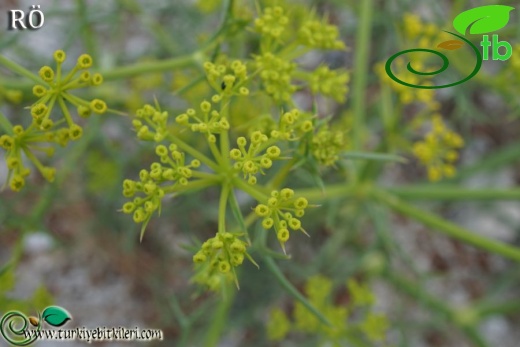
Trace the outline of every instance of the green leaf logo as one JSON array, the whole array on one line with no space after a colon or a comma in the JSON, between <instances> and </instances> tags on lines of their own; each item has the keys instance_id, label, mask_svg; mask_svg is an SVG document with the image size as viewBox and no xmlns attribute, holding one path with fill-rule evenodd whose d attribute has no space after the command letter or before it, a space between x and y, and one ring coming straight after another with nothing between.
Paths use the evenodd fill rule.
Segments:
<instances>
[{"instance_id":1,"label":"green leaf logo","mask_svg":"<svg viewBox=\"0 0 520 347\"><path fill-rule=\"evenodd\" d=\"M488 5L486 6L477 7L463 12L456 17L453 22L453 25L456 30L463 35L465 35L468 28L470 34L484 34L498 30L506 26L509 21L509 12L515 8L513 7L502 5Z\"/></svg>"},{"instance_id":2,"label":"green leaf logo","mask_svg":"<svg viewBox=\"0 0 520 347\"><path fill-rule=\"evenodd\" d=\"M68 320L73 319L69 312L62 308L57 306L50 306L45 309L42 314L42 319L52 326L59 327L65 324Z\"/></svg>"}]
</instances>

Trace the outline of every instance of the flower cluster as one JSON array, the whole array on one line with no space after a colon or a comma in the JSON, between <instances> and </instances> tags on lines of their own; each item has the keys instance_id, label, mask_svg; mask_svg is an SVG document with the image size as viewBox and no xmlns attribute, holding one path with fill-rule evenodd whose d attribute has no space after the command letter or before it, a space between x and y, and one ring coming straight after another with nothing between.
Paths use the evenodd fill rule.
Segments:
<instances>
[{"instance_id":1,"label":"flower cluster","mask_svg":"<svg viewBox=\"0 0 520 347\"><path fill-rule=\"evenodd\" d=\"M142 234L151 217L156 210L160 211L161 205L161 201L165 194L173 191L179 185L186 186L193 173L192 169L200 167L200 162L196 159L192 160L190 164L186 165L185 160L185 154L177 149L177 145L171 144L168 149L165 145L158 145L156 148L156 153L160 158L160 162L155 162L151 164L150 170L141 170L139 176L140 181L133 181L129 179L124 180L123 185L123 195L129 198L133 197L140 192L140 196L136 197L130 202L125 203L122 209L124 213L133 214L134 223L142 223ZM165 183L171 183L166 186Z\"/></svg>"},{"instance_id":2,"label":"flower cluster","mask_svg":"<svg viewBox=\"0 0 520 347\"><path fill-rule=\"evenodd\" d=\"M303 24L298 33L299 39L302 45L312 48L319 49L323 49L342 50L346 48L345 44L339 39L339 32L337 26L328 24L325 20L309 19Z\"/></svg>"},{"instance_id":3,"label":"flower cluster","mask_svg":"<svg viewBox=\"0 0 520 347\"><path fill-rule=\"evenodd\" d=\"M264 204L258 204L254 210L257 215L263 218L262 225L265 229L269 230L274 226L278 240L285 253L284 244L288 241L290 234L289 230L299 230L308 235L301 226L301 222L299 218L303 217L305 210L308 206L308 202L306 198L302 197L295 198L293 189L285 188L280 191L273 190L270 196Z\"/></svg>"},{"instance_id":4,"label":"flower cluster","mask_svg":"<svg viewBox=\"0 0 520 347\"><path fill-rule=\"evenodd\" d=\"M340 153L346 149L347 143L344 132L338 131L330 130L328 126L323 125L312 138L311 149L313 155L316 160L323 165L328 166L334 165L340 159Z\"/></svg>"},{"instance_id":5,"label":"flower cluster","mask_svg":"<svg viewBox=\"0 0 520 347\"><path fill-rule=\"evenodd\" d=\"M99 114L106 112L108 106L101 99L85 100L70 93L70 90L91 86L99 86L103 80L102 76L97 73L91 74L88 70L92 65L92 58L86 54L81 55L77 60L76 65L68 74L64 75L62 71L62 65L66 57L65 52L59 50L54 53L56 64L55 70L48 66L42 67L39 71L39 77L34 75L34 79L41 79L41 83L33 87L33 94L39 98L31 107L32 122L27 128L20 125L10 126L6 134L0 136L0 147L7 151L6 159L9 172L9 186L14 191L20 191L25 185L25 179L30 173L30 169L24 165L24 155L35 166L46 180L53 182L55 175L55 169L43 165L34 153L36 151L42 152L49 156L53 156L54 148L48 145L53 143L65 146L71 141L81 139L83 132L83 128L74 121L66 103L74 105L80 117L87 117L93 112ZM63 118L53 120L52 115L55 105L59 105ZM80 72L79 76L75 76Z\"/></svg>"},{"instance_id":6,"label":"flower cluster","mask_svg":"<svg viewBox=\"0 0 520 347\"><path fill-rule=\"evenodd\" d=\"M13 135L0 135L0 147L7 151L6 159L7 167L9 171L9 185L12 191L20 191L25 185L25 179L30 173L30 169L25 166L22 157L22 153L26 156L40 172L44 178L50 182L54 180L56 170L51 167L44 166L34 154L32 150L39 150L44 152L49 156L54 155L54 149L50 147L36 147L35 144L39 143L52 141L57 132L50 132L37 138L31 138L33 128L24 129L21 125L13 126Z\"/></svg>"},{"instance_id":7,"label":"flower cluster","mask_svg":"<svg viewBox=\"0 0 520 347\"><path fill-rule=\"evenodd\" d=\"M350 334L362 334L369 340L374 343L384 342L388 328L388 321L385 315L373 312L371 308L374 302L374 296L367 285L362 285L352 279L347 280L347 287L351 298L348 304L344 306L334 305L332 295L333 284L331 280L319 275L309 278L305 286L305 293L310 303L328 319L332 326L326 326L300 302L295 302L293 313L294 322L290 321L289 317L279 308L272 310L267 326L267 334L269 339L275 341L281 341L293 330L321 336L330 346L344 346ZM364 315L356 318L355 310L365 310L369 309Z\"/></svg>"},{"instance_id":8,"label":"flower cluster","mask_svg":"<svg viewBox=\"0 0 520 347\"><path fill-rule=\"evenodd\" d=\"M216 103L220 101L224 97L229 97L233 95L242 96L247 96L249 93L249 89L243 85L247 82L247 66L239 60L234 60L228 68L225 64L216 64L209 62L205 62L203 66L207 77L208 82L218 94L217 94L212 97L212 101Z\"/></svg>"},{"instance_id":9,"label":"flower cluster","mask_svg":"<svg viewBox=\"0 0 520 347\"><path fill-rule=\"evenodd\" d=\"M313 93L333 98L340 102L345 100L349 75L345 70L331 70L325 66L320 66L314 71L301 70L296 59L313 49L344 49L337 29L321 20L316 20L314 14L300 18L285 6L265 7L251 29L259 35L259 50L251 55L251 61L234 60L219 54L203 64L207 82L201 92L207 97L196 99L192 95L187 99L191 107L175 117L175 122L157 106L146 105L138 111L133 123L138 139L157 142L156 152L161 158L161 163L153 163L150 170L142 170L137 181L125 180L123 194L134 200L123 205L123 211L134 216L134 222L143 223L142 234L153 213L161 209L161 199L164 195L215 186L221 186L218 214L218 234L205 242L193 258L197 272L193 280L216 291L231 279L236 281L235 267L239 266L245 257L250 258L246 251L247 244L239 239L241 235L226 232L227 218L229 207L241 231L246 233L251 221L243 216L234 194L238 189L259 201L253 210L262 220L264 229L274 229L283 251L292 231L300 231L307 234L300 220L309 204L306 198L295 195L294 190L286 188L265 193L281 187L291 169L299 164L294 161L286 161L268 188L257 185L259 174L267 174L277 160L285 159L281 154L289 150L296 152L293 157L308 158L314 153L323 162L330 163L336 160L345 143L343 137L316 125L327 121L319 121L314 113L300 111L294 107L293 95L298 89L307 88ZM194 139L194 134L203 136L208 140L195 143L206 147L202 149L188 142ZM184 155L178 148L198 160L186 166ZM281 110L280 114L271 115L274 106ZM193 171L201 162L205 170ZM186 135L181 138L175 135L185 131ZM188 87L199 88L195 82ZM196 177L197 181L188 181L192 177ZM236 145L230 140L236 138Z\"/></svg>"},{"instance_id":10,"label":"flower cluster","mask_svg":"<svg viewBox=\"0 0 520 347\"><path fill-rule=\"evenodd\" d=\"M289 23L289 19L284 13L284 9L278 5L274 7L269 7L265 8L262 15L254 21L254 29L263 36L275 40L279 39L288 23Z\"/></svg>"},{"instance_id":11,"label":"flower cluster","mask_svg":"<svg viewBox=\"0 0 520 347\"><path fill-rule=\"evenodd\" d=\"M459 157L458 152L464 145L464 141L460 135L448 129L445 125L440 115L436 114L432 120L432 130L425 136L424 140L414 144L413 149L414 154L427 169L429 181L437 181L444 177L453 177L457 171L453 165Z\"/></svg>"},{"instance_id":12,"label":"flower cluster","mask_svg":"<svg viewBox=\"0 0 520 347\"><path fill-rule=\"evenodd\" d=\"M280 148L275 145L265 148L265 144L269 141L267 135L263 134L259 131L254 131L250 137L250 145L246 151L247 141L245 137L239 137L237 140L238 149L232 149L230 152L231 159L235 161L234 168L241 171L248 180L248 183L254 185L258 181L255 175L259 172L265 174L263 170L268 169L272 166L274 160L279 159L281 152ZM265 154L261 154L265 150Z\"/></svg>"},{"instance_id":13,"label":"flower cluster","mask_svg":"<svg viewBox=\"0 0 520 347\"><path fill-rule=\"evenodd\" d=\"M134 119L132 123L139 139L145 141L161 142L165 139L168 133L167 126L169 116L166 111L161 111L158 106L154 107L148 104L136 111L136 119Z\"/></svg>"},{"instance_id":14,"label":"flower cluster","mask_svg":"<svg viewBox=\"0 0 520 347\"><path fill-rule=\"evenodd\" d=\"M339 102L344 102L348 91L347 83L350 81L350 75L345 70L330 70L328 66L322 65L311 73L309 84L311 91L316 94L320 93L321 94L330 97Z\"/></svg>"},{"instance_id":15,"label":"flower cluster","mask_svg":"<svg viewBox=\"0 0 520 347\"><path fill-rule=\"evenodd\" d=\"M436 25L431 23L425 24L417 14L405 13L403 17L403 26L404 36L408 41L405 43L406 47L414 47L430 49L437 46L441 42L453 39L453 37L443 31ZM416 102L424 104L428 110L437 111L440 107L440 103L435 100L436 93L434 89L427 89L411 88L394 82L387 74L385 70L384 63L376 64L375 70L381 81L388 85L398 94L400 102L405 105L411 104ZM433 76L419 76L410 72L407 68L408 61L416 71L429 72L436 68L428 68L428 54L424 54L420 52L413 52L406 55L406 60L401 57L397 58L392 68L397 78L415 85L421 84L426 86L433 85L431 81Z\"/></svg>"},{"instance_id":16,"label":"flower cluster","mask_svg":"<svg viewBox=\"0 0 520 347\"><path fill-rule=\"evenodd\" d=\"M230 279L234 280L238 288L238 282L234 268L240 266L246 257L254 264L258 266L246 251L248 244L240 239L241 234L225 232L223 233L217 233L215 237L209 239L202 244L201 248L193 257L193 261L197 266L197 273L193 279L197 283L205 285L210 289L215 291L221 288L219 287L228 281L225 279Z\"/></svg>"},{"instance_id":17,"label":"flower cluster","mask_svg":"<svg viewBox=\"0 0 520 347\"><path fill-rule=\"evenodd\" d=\"M255 56L255 67L260 70L260 74L266 93L272 97L275 101L282 102L288 102L293 94L296 90L296 86L291 83L292 75L298 64L276 56L272 52L267 52L263 54Z\"/></svg>"},{"instance_id":18,"label":"flower cluster","mask_svg":"<svg viewBox=\"0 0 520 347\"><path fill-rule=\"evenodd\" d=\"M211 102L203 101L199 106L202 115L198 114L195 109L189 109L184 113L176 117L176 122L181 125L189 127L191 131L205 134L209 142L216 143L216 138L214 134L218 134L229 129L230 125L226 117L222 117L220 113L216 110L212 110Z\"/></svg>"},{"instance_id":19,"label":"flower cluster","mask_svg":"<svg viewBox=\"0 0 520 347\"><path fill-rule=\"evenodd\" d=\"M376 65L375 70L381 81L392 88L391 89L397 93L400 102L405 105L416 103L424 104L427 110L438 110L440 107L440 103L435 98L435 90L431 89L411 88L393 81L388 75L385 70L384 63L380 63ZM406 68L406 64L404 59L400 57L395 60L393 69L395 72L396 77L411 84L433 85L430 76L418 76L409 72ZM428 72L425 67L424 56L417 54L410 54L410 61L413 61L413 66L417 71Z\"/></svg>"},{"instance_id":20,"label":"flower cluster","mask_svg":"<svg viewBox=\"0 0 520 347\"><path fill-rule=\"evenodd\" d=\"M424 40L437 36L441 32L438 26L432 23L424 24L419 16L415 14L411 13L405 13L403 16L403 27L406 38L413 40L418 38L423 40L423 46L429 46Z\"/></svg>"},{"instance_id":21,"label":"flower cluster","mask_svg":"<svg viewBox=\"0 0 520 347\"><path fill-rule=\"evenodd\" d=\"M92 66L93 61L90 55L86 54L81 55L77 60L76 64L73 68L67 75L63 76L62 69L62 65L65 61L66 57L65 51L59 50L54 53L54 57L56 64L55 70L48 66L43 66L39 71L39 75L44 83L43 85L38 84L33 87L33 93L38 99L31 108L31 114L36 125L43 130L51 128L54 123L50 117L54 106L58 104L69 127L71 136L77 126L73 120L66 103L67 102L75 106L79 115L84 118L89 116L93 112L98 114L102 114L106 112L107 106L105 102L99 99L94 99L90 101L81 98L70 93L70 90L82 88L89 86L98 86L103 82L103 78L101 74L97 73L92 74L87 70Z\"/></svg>"},{"instance_id":22,"label":"flower cluster","mask_svg":"<svg viewBox=\"0 0 520 347\"><path fill-rule=\"evenodd\" d=\"M311 119L311 115L307 113L303 113L297 109L293 109L289 111L282 114L279 120L277 128L271 131L271 136L276 139L290 141L299 139L301 135L310 132L315 128Z\"/></svg>"},{"instance_id":23,"label":"flower cluster","mask_svg":"<svg viewBox=\"0 0 520 347\"><path fill-rule=\"evenodd\" d=\"M259 72L262 82L262 89L278 103L292 104L292 95L300 88L292 81L296 79L307 82L312 92L330 96L340 102L344 102L347 91L346 84L350 78L345 71L332 71L321 66L314 73L299 68L298 64L294 60L312 49L336 50L345 49L345 45L339 38L339 32L336 26L327 24L324 19L316 19L314 14L305 17L304 21L300 23L289 15L292 11L285 11L281 6L265 7L262 13L254 23L254 30L260 34L260 53L253 55L255 69ZM294 25L300 27L295 33L292 29Z\"/></svg>"}]
</instances>

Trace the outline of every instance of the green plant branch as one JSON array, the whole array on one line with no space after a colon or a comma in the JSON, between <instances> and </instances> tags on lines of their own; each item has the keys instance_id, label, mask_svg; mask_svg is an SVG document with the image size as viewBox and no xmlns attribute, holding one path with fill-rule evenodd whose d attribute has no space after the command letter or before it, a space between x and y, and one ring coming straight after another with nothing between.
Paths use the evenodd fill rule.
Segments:
<instances>
[{"instance_id":1,"label":"green plant branch","mask_svg":"<svg viewBox=\"0 0 520 347\"><path fill-rule=\"evenodd\" d=\"M405 199L418 200L429 200L450 201L473 200L520 200L520 189L516 188L512 188L507 190L503 189L469 189L454 185L427 185L415 185L400 187L392 187L386 188L387 191L400 197Z\"/></svg>"},{"instance_id":2,"label":"green plant branch","mask_svg":"<svg viewBox=\"0 0 520 347\"><path fill-rule=\"evenodd\" d=\"M520 263L520 249L494 240L477 234L435 215L417 208L382 190L374 189L372 193L374 198L394 210L420 222L426 226L430 227L447 235L471 245L516 261Z\"/></svg>"},{"instance_id":3,"label":"green plant branch","mask_svg":"<svg viewBox=\"0 0 520 347\"><path fill-rule=\"evenodd\" d=\"M268 199L268 196L266 195L262 192L256 187L252 185L251 185L238 177L233 177L232 180L233 185L247 193L258 201L263 202Z\"/></svg>"},{"instance_id":4,"label":"green plant branch","mask_svg":"<svg viewBox=\"0 0 520 347\"><path fill-rule=\"evenodd\" d=\"M226 184L223 184L220 196L219 203L218 227L218 232L221 233L225 233L226 229L226 210L228 198L229 195L231 190L229 184L225 183Z\"/></svg>"},{"instance_id":5,"label":"green plant branch","mask_svg":"<svg viewBox=\"0 0 520 347\"><path fill-rule=\"evenodd\" d=\"M86 0L77 0L77 16L79 17L81 29L80 32L81 32L86 49L93 58L95 64L98 60L98 51L95 38L95 34L89 22L88 15L88 5Z\"/></svg>"},{"instance_id":6,"label":"green plant branch","mask_svg":"<svg viewBox=\"0 0 520 347\"><path fill-rule=\"evenodd\" d=\"M338 198L346 198L361 194L366 190L364 185L358 186L354 186L346 183L344 184L340 184L325 186L324 189L311 188L307 189L298 189L298 195L306 197L310 201L315 203L322 202Z\"/></svg>"},{"instance_id":7,"label":"green plant branch","mask_svg":"<svg viewBox=\"0 0 520 347\"><path fill-rule=\"evenodd\" d=\"M127 78L148 73L161 72L196 65L200 62L197 57L199 52L161 61L146 62L142 62L117 68L117 67L101 73L105 81L115 80L123 78Z\"/></svg>"},{"instance_id":8,"label":"green plant branch","mask_svg":"<svg viewBox=\"0 0 520 347\"><path fill-rule=\"evenodd\" d=\"M229 196L229 204L232 211L233 215L239 226L241 231L245 233L246 239L249 245L250 244L251 244L249 233L247 229L246 223L237 200L233 191L231 189Z\"/></svg>"},{"instance_id":9,"label":"green plant branch","mask_svg":"<svg viewBox=\"0 0 520 347\"><path fill-rule=\"evenodd\" d=\"M232 305L235 293L235 290L226 290L227 296L220 300L213 316L211 320L211 324L209 328L205 339L204 346L207 347L212 347L217 346L220 339L222 333L228 321L227 317L229 314L230 309Z\"/></svg>"},{"instance_id":10,"label":"green plant branch","mask_svg":"<svg viewBox=\"0 0 520 347\"><path fill-rule=\"evenodd\" d=\"M425 184L423 185L412 185L399 187L385 187L380 188L400 198L414 200L464 201L473 200L485 201L492 200L520 200L520 189L516 188L507 189L468 189L452 184ZM298 189L298 193L310 200L316 202L321 202L338 198L346 198L358 196L366 196L371 191L375 189L368 184L355 186L346 184L336 184L327 186L324 190L315 188L303 189Z\"/></svg>"},{"instance_id":11,"label":"green plant branch","mask_svg":"<svg viewBox=\"0 0 520 347\"><path fill-rule=\"evenodd\" d=\"M172 294L171 298L168 302L172 311L172 312L177 320L182 330L189 329L190 325L190 321L189 320L184 313L181 308L178 300L175 295L176 294Z\"/></svg>"},{"instance_id":12,"label":"green plant branch","mask_svg":"<svg viewBox=\"0 0 520 347\"><path fill-rule=\"evenodd\" d=\"M308 309L319 321L328 326L332 326L328 319L306 299L286 278L281 271L274 261L270 256L263 255L263 259L268 269L274 276L279 283L294 299L298 301Z\"/></svg>"},{"instance_id":13,"label":"green plant branch","mask_svg":"<svg viewBox=\"0 0 520 347\"><path fill-rule=\"evenodd\" d=\"M493 303L495 302L477 304L475 308L478 313L480 317L485 317L493 315L506 315L514 313L520 313L520 300L516 299L517 300L509 300L504 302L498 303Z\"/></svg>"},{"instance_id":14,"label":"green plant branch","mask_svg":"<svg viewBox=\"0 0 520 347\"><path fill-rule=\"evenodd\" d=\"M356 38L355 71L355 75L353 83L353 110L354 114L353 137L353 150L358 150L362 149L362 138L364 130L364 119L366 111L365 102L365 91L367 83L370 44L373 6L373 0L365 0L359 3L360 9L359 26Z\"/></svg>"},{"instance_id":15,"label":"green plant branch","mask_svg":"<svg viewBox=\"0 0 520 347\"><path fill-rule=\"evenodd\" d=\"M33 81L38 84L43 84L43 81L36 75L30 71L18 64L8 59L2 55L0 55L0 64L4 66L12 71Z\"/></svg>"},{"instance_id":16,"label":"green plant branch","mask_svg":"<svg viewBox=\"0 0 520 347\"><path fill-rule=\"evenodd\" d=\"M219 168L217 164L212 160L199 151L180 139L180 138L172 134L168 134L168 140L175 144L180 148L205 164L210 168L216 172L219 172Z\"/></svg>"},{"instance_id":17,"label":"green plant branch","mask_svg":"<svg viewBox=\"0 0 520 347\"><path fill-rule=\"evenodd\" d=\"M142 62L120 67L115 67L105 71L100 72L105 81L109 81L133 77L149 73L162 72L192 66L197 66L201 64L204 56L204 51L202 50L189 54L170 59L147 62ZM42 80L30 71L0 55L0 64L21 75L30 79L38 84L42 84ZM24 89L31 86L27 83L18 81L11 79L2 79L1 85L8 87Z\"/></svg>"},{"instance_id":18,"label":"green plant branch","mask_svg":"<svg viewBox=\"0 0 520 347\"><path fill-rule=\"evenodd\" d=\"M233 14L234 0L225 0L223 7L224 9L222 16L221 22L218 28L215 32L202 47L207 48L211 47L213 43L217 41L220 36L224 33L226 28L228 24L233 18Z\"/></svg>"},{"instance_id":19,"label":"green plant branch","mask_svg":"<svg viewBox=\"0 0 520 347\"><path fill-rule=\"evenodd\" d=\"M13 126L12 124L6 116L1 112L0 113L0 128L4 130L7 134L13 134Z\"/></svg>"},{"instance_id":20,"label":"green plant branch","mask_svg":"<svg viewBox=\"0 0 520 347\"><path fill-rule=\"evenodd\" d=\"M176 185L169 187L162 188L165 193L174 193L177 195L185 194L185 193L210 187L218 184L222 181L217 178L203 178L197 180L189 181L187 185L184 186L180 185Z\"/></svg>"},{"instance_id":21,"label":"green plant branch","mask_svg":"<svg viewBox=\"0 0 520 347\"><path fill-rule=\"evenodd\" d=\"M377 161L396 162L405 163L407 162L406 158L393 154L374 152L359 152L350 151L343 153L342 157L346 159L357 160L372 160Z\"/></svg>"}]
</instances>

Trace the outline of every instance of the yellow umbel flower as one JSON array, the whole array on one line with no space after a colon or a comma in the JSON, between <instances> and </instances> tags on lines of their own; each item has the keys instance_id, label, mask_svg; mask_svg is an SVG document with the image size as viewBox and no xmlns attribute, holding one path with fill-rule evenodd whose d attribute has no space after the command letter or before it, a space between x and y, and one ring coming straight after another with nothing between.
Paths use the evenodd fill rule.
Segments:
<instances>
[{"instance_id":1,"label":"yellow umbel flower","mask_svg":"<svg viewBox=\"0 0 520 347\"><path fill-rule=\"evenodd\" d=\"M427 169L429 181L437 181L444 177L453 177L456 172L454 164L457 160L459 156L458 152L464 145L464 141L460 135L448 129L445 125L440 115L436 114L432 120L432 130L425 136L424 140L414 144L413 149L413 153Z\"/></svg>"},{"instance_id":2,"label":"yellow umbel flower","mask_svg":"<svg viewBox=\"0 0 520 347\"><path fill-rule=\"evenodd\" d=\"M279 341L283 340L289 331L291 326L290 321L282 310L278 308L274 308L270 313L270 317L267 326L267 336L269 340L275 341Z\"/></svg>"},{"instance_id":3,"label":"yellow umbel flower","mask_svg":"<svg viewBox=\"0 0 520 347\"><path fill-rule=\"evenodd\" d=\"M196 265L197 274L191 279L197 283L207 286L210 290L217 291L221 289L221 286L230 280L235 282L238 288L238 281L236 277L235 268L241 265L246 258L258 267L247 251L248 244L239 238L242 234L225 232L223 233L217 233L214 237L209 239L202 244L201 248L193 257L193 261Z\"/></svg>"},{"instance_id":4,"label":"yellow umbel flower","mask_svg":"<svg viewBox=\"0 0 520 347\"><path fill-rule=\"evenodd\" d=\"M255 212L258 216L263 218L262 225L265 229L270 229L274 226L278 240L284 252L285 252L284 244L288 241L290 234L289 230L299 230L308 235L301 226L301 222L299 218L303 217L305 209L309 206L306 198L302 197L296 198L293 189L285 188L280 191L272 191L270 196L265 203L258 204L255 208Z\"/></svg>"}]
</instances>

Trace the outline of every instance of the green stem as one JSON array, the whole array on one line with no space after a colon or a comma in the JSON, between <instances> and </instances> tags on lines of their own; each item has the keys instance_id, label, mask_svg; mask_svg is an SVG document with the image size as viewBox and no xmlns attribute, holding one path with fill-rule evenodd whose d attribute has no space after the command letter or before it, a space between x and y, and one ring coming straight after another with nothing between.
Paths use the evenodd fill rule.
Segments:
<instances>
[{"instance_id":1,"label":"green stem","mask_svg":"<svg viewBox=\"0 0 520 347\"><path fill-rule=\"evenodd\" d=\"M71 126L74 125L74 122L70 113L63 99L63 97L59 96L58 97L58 102L61 109L68 125L69 127L73 127Z\"/></svg>"},{"instance_id":2,"label":"green stem","mask_svg":"<svg viewBox=\"0 0 520 347\"><path fill-rule=\"evenodd\" d=\"M213 347L217 346L223 331L225 327L228 320L229 311L232 305L234 296L236 291L234 290L226 291L227 295L219 301L219 303L211 320L211 324L208 330L205 340L204 347Z\"/></svg>"},{"instance_id":3,"label":"green stem","mask_svg":"<svg viewBox=\"0 0 520 347\"><path fill-rule=\"evenodd\" d=\"M437 230L449 236L457 239L474 246L505 257L520 262L520 249L494 240L477 234L471 231L466 229L428 212L424 211L406 203L392 195L380 190L373 190L373 197L385 204L394 210L418 221L427 226Z\"/></svg>"},{"instance_id":4,"label":"green stem","mask_svg":"<svg viewBox=\"0 0 520 347\"><path fill-rule=\"evenodd\" d=\"M229 130L224 130L219 137L220 141L221 163L223 171L227 171L231 166L230 158L229 157L230 149ZM222 106L220 110L221 117L229 120L229 115L230 99L225 99L220 102L222 102Z\"/></svg>"},{"instance_id":5,"label":"green stem","mask_svg":"<svg viewBox=\"0 0 520 347\"><path fill-rule=\"evenodd\" d=\"M219 184L220 180L215 178L204 178L202 179L196 180L188 182L188 184L184 186L180 185L173 186L171 187L167 187L163 188L165 193L174 193L178 195L191 191L203 189L212 186Z\"/></svg>"},{"instance_id":6,"label":"green stem","mask_svg":"<svg viewBox=\"0 0 520 347\"><path fill-rule=\"evenodd\" d=\"M448 185L444 186L440 185L418 185L416 186L396 187L386 188L387 191L405 199L420 200L456 201L465 200L520 200L520 189L514 188L508 190L498 189L467 189L452 185Z\"/></svg>"},{"instance_id":7,"label":"green stem","mask_svg":"<svg viewBox=\"0 0 520 347\"><path fill-rule=\"evenodd\" d=\"M1 112L0 113L0 128L1 128L8 134L13 134L13 126L12 124L5 115Z\"/></svg>"},{"instance_id":8,"label":"green stem","mask_svg":"<svg viewBox=\"0 0 520 347\"><path fill-rule=\"evenodd\" d=\"M226 0L224 4L224 10L222 16L221 22L218 29L217 29L213 35L203 46L203 48L207 48L212 47L212 46L219 38L225 31L227 28L228 22L233 19L233 14L234 0Z\"/></svg>"},{"instance_id":9,"label":"green stem","mask_svg":"<svg viewBox=\"0 0 520 347\"><path fill-rule=\"evenodd\" d=\"M38 84L43 84L43 82L40 77L31 72L20 65L12 61L1 55L0 56L0 64L3 65L12 71L18 74L28 78Z\"/></svg>"},{"instance_id":10,"label":"green stem","mask_svg":"<svg viewBox=\"0 0 520 347\"><path fill-rule=\"evenodd\" d=\"M192 177L201 178L212 179L217 181L221 180L221 176L216 175L216 174L204 172L198 171L192 171Z\"/></svg>"},{"instance_id":11,"label":"green stem","mask_svg":"<svg viewBox=\"0 0 520 347\"><path fill-rule=\"evenodd\" d=\"M247 183L241 179L235 176L232 180L233 185L247 193L258 201L261 202L265 202L268 198L268 196L263 193L254 186L251 185Z\"/></svg>"},{"instance_id":12,"label":"green stem","mask_svg":"<svg viewBox=\"0 0 520 347\"><path fill-rule=\"evenodd\" d=\"M118 68L114 68L101 73L106 81L137 76L147 73L160 72L191 66L199 63L198 57L200 53L196 51L195 53L179 57L166 60L149 62L143 62Z\"/></svg>"},{"instance_id":13,"label":"green stem","mask_svg":"<svg viewBox=\"0 0 520 347\"><path fill-rule=\"evenodd\" d=\"M269 270L275 277L280 284L294 299L298 301L302 304L319 320L324 324L328 326L332 326L328 319L317 309L288 281L274 261L271 257L264 255L263 259L266 265Z\"/></svg>"},{"instance_id":14,"label":"green stem","mask_svg":"<svg viewBox=\"0 0 520 347\"><path fill-rule=\"evenodd\" d=\"M298 189L298 195L306 197L309 201L314 202L320 202L329 200L337 198L345 198L350 197L354 195L360 196L365 190L364 186L354 186L346 184L338 184L334 185L330 185L326 186L323 190L321 188L317 189L316 188L306 189Z\"/></svg>"},{"instance_id":15,"label":"green stem","mask_svg":"<svg viewBox=\"0 0 520 347\"><path fill-rule=\"evenodd\" d=\"M230 151L229 132L230 131L226 130L221 133L220 138L221 163L222 163L224 169L226 169L226 170L231 166L230 163L229 155Z\"/></svg>"},{"instance_id":16,"label":"green stem","mask_svg":"<svg viewBox=\"0 0 520 347\"><path fill-rule=\"evenodd\" d=\"M481 317L485 317L493 315L505 315L520 312L520 300L513 300L500 303L485 303L477 305L476 309Z\"/></svg>"},{"instance_id":17,"label":"green stem","mask_svg":"<svg viewBox=\"0 0 520 347\"><path fill-rule=\"evenodd\" d=\"M223 164L222 157L220 152L217 147L216 144L208 140L208 143L211 151L218 165L219 164L221 167Z\"/></svg>"},{"instance_id":18,"label":"green stem","mask_svg":"<svg viewBox=\"0 0 520 347\"><path fill-rule=\"evenodd\" d=\"M239 224L240 230L246 234L246 238L248 243L251 244L249 233L247 229L246 223L237 200L233 191L231 191L229 197L229 201L230 207L237 223Z\"/></svg>"},{"instance_id":19,"label":"green stem","mask_svg":"<svg viewBox=\"0 0 520 347\"><path fill-rule=\"evenodd\" d=\"M225 233L226 229L226 210L228 198L231 190L229 184L224 184L221 191L219 203L219 207L218 228L218 232L221 233Z\"/></svg>"},{"instance_id":20,"label":"green stem","mask_svg":"<svg viewBox=\"0 0 520 347\"><path fill-rule=\"evenodd\" d=\"M454 311L449 307L445 305L443 301L437 299L424 291L421 286L417 286L415 282L407 279L402 276L396 274L395 271L384 271L384 276L390 283L401 291L416 299L419 303L423 304L442 316L442 317L452 321L455 316Z\"/></svg>"},{"instance_id":21,"label":"green stem","mask_svg":"<svg viewBox=\"0 0 520 347\"><path fill-rule=\"evenodd\" d=\"M94 33L88 19L88 5L86 0L77 0L77 15L79 18L81 27L81 31L86 50L93 58L95 64L98 60L98 52Z\"/></svg>"},{"instance_id":22,"label":"green stem","mask_svg":"<svg viewBox=\"0 0 520 347\"><path fill-rule=\"evenodd\" d=\"M369 55L373 5L373 0L365 0L360 3L360 24L356 38L356 53L354 66L356 67L355 74L355 78L353 84L353 110L354 114L353 137L353 150L358 150L362 149L362 135L364 131L364 120L366 108L365 91L367 83Z\"/></svg>"},{"instance_id":23,"label":"green stem","mask_svg":"<svg viewBox=\"0 0 520 347\"><path fill-rule=\"evenodd\" d=\"M217 164L209 158L199 151L189 145L183 141L178 137L170 134L167 139L172 142L178 146L180 148L205 164L216 172L219 172L219 168Z\"/></svg>"},{"instance_id":24,"label":"green stem","mask_svg":"<svg viewBox=\"0 0 520 347\"><path fill-rule=\"evenodd\" d=\"M178 300L175 295L176 294L172 294L171 300L169 300L170 307L182 330L188 329L190 326L190 322L189 320L184 313L181 308Z\"/></svg>"}]
</instances>

